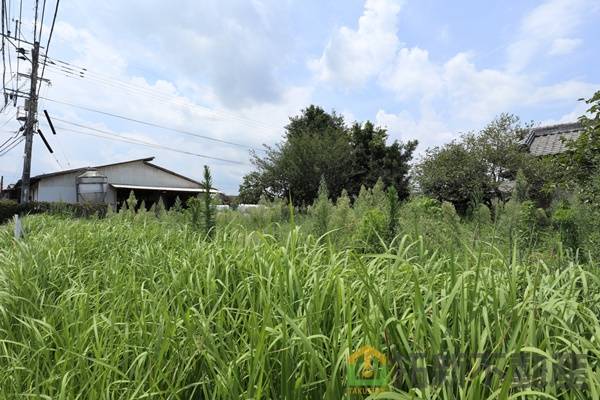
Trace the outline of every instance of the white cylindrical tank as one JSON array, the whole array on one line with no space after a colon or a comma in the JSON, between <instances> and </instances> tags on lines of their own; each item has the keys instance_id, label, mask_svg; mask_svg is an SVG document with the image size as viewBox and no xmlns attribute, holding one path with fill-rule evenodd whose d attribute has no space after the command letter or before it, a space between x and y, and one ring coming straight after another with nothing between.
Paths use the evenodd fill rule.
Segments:
<instances>
[{"instance_id":1,"label":"white cylindrical tank","mask_svg":"<svg viewBox=\"0 0 600 400\"><path fill-rule=\"evenodd\" d=\"M108 178L96 170L89 170L77 177L77 194L78 202L83 203L101 203L105 201L108 184Z\"/></svg>"}]
</instances>

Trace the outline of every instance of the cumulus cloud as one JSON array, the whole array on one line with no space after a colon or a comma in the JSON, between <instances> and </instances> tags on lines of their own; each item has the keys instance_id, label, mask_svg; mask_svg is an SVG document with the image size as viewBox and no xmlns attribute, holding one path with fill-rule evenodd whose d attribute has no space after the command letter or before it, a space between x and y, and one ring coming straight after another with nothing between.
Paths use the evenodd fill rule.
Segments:
<instances>
[{"instance_id":1,"label":"cumulus cloud","mask_svg":"<svg viewBox=\"0 0 600 400\"><path fill-rule=\"evenodd\" d=\"M399 50L393 62L380 76L380 85L396 92L399 97L404 99L415 95L426 96L437 95L443 84L440 74L439 67L430 61L428 51L415 46L414 48L403 48Z\"/></svg>"},{"instance_id":2,"label":"cumulus cloud","mask_svg":"<svg viewBox=\"0 0 600 400\"><path fill-rule=\"evenodd\" d=\"M44 76L52 80L52 87L42 89L42 96L137 119L224 140L245 144L260 149L263 143L272 143L279 140L288 118L310 103L312 92L311 87L289 86L282 88L275 101L261 101L243 102L234 109L228 108L217 92L216 84L206 85L192 79L150 79L144 74L134 74L130 60L136 56L84 28L78 28L66 22L57 25L53 45L55 57L75 65L90 66L83 79L66 73L55 67L47 68ZM251 169L248 149L209 141L159 128L142 125L42 99L41 108L47 108L54 120L59 135L48 137L56 152L57 161L41 147L37 138L34 147L33 174L55 171L66 168L101 164L155 155L157 163L196 179L201 179L201 166L206 163L212 167L217 187L228 193L235 193L243 175ZM133 139L205 155L242 162L244 165L226 163L182 154L166 150L125 143L89 135L107 136L98 132L69 124L59 120L72 122ZM21 152L13 151L0 160L0 169L12 182L20 177Z\"/></svg>"},{"instance_id":3,"label":"cumulus cloud","mask_svg":"<svg viewBox=\"0 0 600 400\"><path fill-rule=\"evenodd\" d=\"M309 65L316 72L319 79L347 86L354 87L365 84L369 79L377 75L393 58L399 45L397 34L397 17L404 2L400 0L366 0L364 11L358 21L358 26L356 30L346 27L342 27L333 35L320 58L316 60L312 60Z\"/></svg>"},{"instance_id":4,"label":"cumulus cloud","mask_svg":"<svg viewBox=\"0 0 600 400\"><path fill-rule=\"evenodd\" d=\"M576 39L565 39L574 34L593 4L593 0L548 0L539 5L522 19L517 40L508 47L508 68L512 71L519 71L525 68L537 57L547 54L565 54L572 50L579 44Z\"/></svg>"},{"instance_id":5,"label":"cumulus cloud","mask_svg":"<svg viewBox=\"0 0 600 400\"><path fill-rule=\"evenodd\" d=\"M454 134L442 120L441 116L431 109L424 108L417 119L410 113L405 110L395 113L389 113L382 109L376 113L375 120L377 124L387 128L390 138L406 141L414 139L419 140L419 149L421 151L429 147L440 145L451 140Z\"/></svg>"},{"instance_id":6,"label":"cumulus cloud","mask_svg":"<svg viewBox=\"0 0 600 400\"><path fill-rule=\"evenodd\" d=\"M529 107L554 102L574 102L577 98L590 95L597 88L596 84L573 79L551 84L543 84L539 76L529 74L523 70L533 57L543 52L553 55L567 54L581 44L581 40L566 37L577 30L589 5L589 0L548 0L525 16L522 21L519 36L508 48L508 66L504 68L477 68L471 52L460 52L444 62L436 62L432 60L428 51L419 47L399 47L387 65L378 67L378 83L385 90L393 92L400 100L420 103L421 114L427 114L423 108L428 108L435 104L441 105L447 112L446 118L465 121L467 125L471 123L483 123L501 112L514 110L521 106ZM407 115L402 115L399 120L406 120ZM396 43L400 43L400 38L396 37Z\"/></svg>"},{"instance_id":7,"label":"cumulus cloud","mask_svg":"<svg viewBox=\"0 0 600 400\"><path fill-rule=\"evenodd\" d=\"M201 81L210 87L223 105L235 108L257 102L277 102L284 89L281 84L282 79L278 72L295 46L289 30L289 3L276 0L231 1L205 0L200 4L193 0L181 0L175 3L156 0L136 1L107 0L100 3L90 0L81 0L69 10L71 23L79 28L85 27L112 46L117 47L128 54L129 67L139 68L151 73L170 77L172 81L185 80ZM75 21L85 21L85 25L78 25Z\"/></svg>"}]
</instances>

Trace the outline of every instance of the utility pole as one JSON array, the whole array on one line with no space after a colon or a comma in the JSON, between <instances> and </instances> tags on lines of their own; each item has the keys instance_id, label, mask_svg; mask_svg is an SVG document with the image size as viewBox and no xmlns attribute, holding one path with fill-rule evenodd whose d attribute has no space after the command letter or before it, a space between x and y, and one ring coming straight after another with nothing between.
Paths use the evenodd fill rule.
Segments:
<instances>
[{"instance_id":1,"label":"utility pole","mask_svg":"<svg viewBox=\"0 0 600 400\"><path fill-rule=\"evenodd\" d=\"M33 137L37 120L37 106L38 100L37 95L37 91L39 52L39 42L35 41L33 45L32 54L32 67L30 81L30 92L27 107L27 115L24 132L25 138L25 145L23 171L21 183L21 203L24 204L29 202L30 190L30 179L32 152L32 147Z\"/></svg>"}]
</instances>

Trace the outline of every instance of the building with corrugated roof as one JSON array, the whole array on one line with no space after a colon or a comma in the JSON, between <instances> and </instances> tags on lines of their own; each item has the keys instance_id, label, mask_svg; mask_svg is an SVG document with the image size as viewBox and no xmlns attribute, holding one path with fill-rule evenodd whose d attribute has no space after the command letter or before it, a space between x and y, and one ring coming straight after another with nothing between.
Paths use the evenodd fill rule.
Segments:
<instances>
[{"instance_id":1,"label":"building with corrugated roof","mask_svg":"<svg viewBox=\"0 0 600 400\"><path fill-rule=\"evenodd\" d=\"M168 208L175 202L177 196L183 203L190 197L204 191L200 182L152 163L154 157L144 158L90 167L83 167L39 175L31 177L31 201L48 202L83 203L89 202L110 204L114 207L119 207L127 198L132 190L139 201L144 200L147 207L161 199ZM14 186L11 197L15 199L19 198L21 184L19 180ZM212 189L215 193L219 191Z\"/></svg>"}]
</instances>

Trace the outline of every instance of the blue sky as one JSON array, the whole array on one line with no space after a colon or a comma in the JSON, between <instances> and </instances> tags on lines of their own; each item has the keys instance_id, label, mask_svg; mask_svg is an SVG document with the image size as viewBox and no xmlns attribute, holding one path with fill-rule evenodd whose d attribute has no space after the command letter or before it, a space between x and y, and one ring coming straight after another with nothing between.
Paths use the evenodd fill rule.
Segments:
<instances>
[{"instance_id":1,"label":"blue sky","mask_svg":"<svg viewBox=\"0 0 600 400\"><path fill-rule=\"evenodd\" d=\"M153 1L62 1L49 56L87 69L86 78L69 77L52 67L45 71L53 86L41 89L44 97L256 147L279 142L288 117L312 103L343 114L349 122L370 120L389 129L390 139L419 139L420 150L447 142L466 131L478 129L501 112L516 113L525 123L546 124L575 120L586 108L576 100L600 89L599 3L595 0L500 1L366 0L325 1L257 0ZM212 166L217 186L226 193L236 193L242 176L251 169L247 149L216 143L83 110L46 100L40 105L56 118L59 135L48 138L56 149L56 159L45 152L38 137L34 144L33 174L154 155L158 164L199 179L203 163ZM99 133L72 124L72 122L134 139L241 162L232 164L86 135ZM21 174L22 147L0 158L0 172L13 183ZM22 33L31 37L31 15L25 15ZM0 134L3 138L19 125L10 121ZM0 125L15 112L9 108L0 118ZM49 10L55 1L47 0Z\"/></svg>"}]
</instances>

